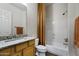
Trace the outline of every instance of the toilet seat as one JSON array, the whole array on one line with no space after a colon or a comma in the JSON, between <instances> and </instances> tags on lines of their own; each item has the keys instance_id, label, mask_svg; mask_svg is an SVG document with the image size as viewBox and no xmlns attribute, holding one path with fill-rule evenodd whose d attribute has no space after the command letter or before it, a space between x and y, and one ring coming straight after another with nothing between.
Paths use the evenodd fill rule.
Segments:
<instances>
[{"instance_id":1,"label":"toilet seat","mask_svg":"<svg viewBox=\"0 0 79 59\"><path fill-rule=\"evenodd\" d=\"M37 47L36 45L37 50L40 52L46 52L46 47L42 45L38 45Z\"/></svg>"},{"instance_id":2,"label":"toilet seat","mask_svg":"<svg viewBox=\"0 0 79 59\"><path fill-rule=\"evenodd\" d=\"M46 49L46 47L42 45L35 46L39 49Z\"/></svg>"}]
</instances>

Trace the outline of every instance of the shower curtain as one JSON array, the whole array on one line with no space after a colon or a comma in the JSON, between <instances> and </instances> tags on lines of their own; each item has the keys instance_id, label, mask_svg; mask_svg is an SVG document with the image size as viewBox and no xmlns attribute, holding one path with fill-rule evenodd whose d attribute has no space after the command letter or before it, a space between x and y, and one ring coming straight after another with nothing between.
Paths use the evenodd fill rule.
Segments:
<instances>
[{"instance_id":1,"label":"shower curtain","mask_svg":"<svg viewBox=\"0 0 79 59\"><path fill-rule=\"evenodd\" d=\"M77 48L79 48L79 15L75 20L75 29L74 33L75 31L74 36L74 43Z\"/></svg>"},{"instance_id":2,"label":"shower curtain","mask_svg":"<svg viewBox=\"0 0 79 59\"><path fill-rule=\"evenodd\" d=\"M42 3L38 3L38 32L39 44L44 45L45 45L45 5Z\"/></svg>"}]
</instances>

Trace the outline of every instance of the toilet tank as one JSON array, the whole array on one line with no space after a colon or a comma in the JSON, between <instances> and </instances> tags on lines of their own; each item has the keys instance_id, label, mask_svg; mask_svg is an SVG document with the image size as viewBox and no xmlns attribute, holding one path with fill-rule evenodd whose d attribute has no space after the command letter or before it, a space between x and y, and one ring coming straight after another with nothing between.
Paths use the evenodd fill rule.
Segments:
<instances>
[{"instance_id":1,"label":"toilet tank","mask_svg":"<svg viewBox=\"0 0 79 59\"><path fill-rule=\"evenodd\" d=\"M37 46L39 42L39 38L36 38L35 41L35 46Z\"/></svg>"}]
</instances>

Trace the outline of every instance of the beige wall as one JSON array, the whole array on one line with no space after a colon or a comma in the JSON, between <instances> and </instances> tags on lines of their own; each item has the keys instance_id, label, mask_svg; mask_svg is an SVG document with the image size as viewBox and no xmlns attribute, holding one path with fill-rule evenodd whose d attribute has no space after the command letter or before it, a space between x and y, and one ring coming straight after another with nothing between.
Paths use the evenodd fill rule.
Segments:
<instances>
[{"instance_id":1,"label":"beige wall","mask_svg":"<svg viewBox=\"0 0 79 59\"><path fill-rule=\"evenodd\" d=\"M35 3L27 3L27 33L29 36L33 36L37 37L37 4Z\"/></svg>"}]
</instances>

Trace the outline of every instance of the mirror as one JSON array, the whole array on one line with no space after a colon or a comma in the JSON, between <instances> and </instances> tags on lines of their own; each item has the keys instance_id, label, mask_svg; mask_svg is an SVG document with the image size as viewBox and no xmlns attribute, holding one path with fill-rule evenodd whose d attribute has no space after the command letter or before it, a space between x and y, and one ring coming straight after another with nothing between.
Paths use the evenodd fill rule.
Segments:
<instances>
[{"instance_id":1,"label":"mirror","mask_svg":"<svg viewBox=\"0 0 79 59\"><path fill-rule=\"evenodd\" d=\"M11 28L12 22L11 24L12 20L11 21L12 17L11 19L12 15L11 12L8 11L0 8L0 36L4 36L12 34L11 33Z\"/></svg>"},{"instance_id":2,"label":"mirror","mask_svg":"<svg viewBox=\"0 0 79 59\"><path fill-rule=\"evenodd\" d=\"M0 2L0 36L7 36L16 35L16 27L22 27L23 29L23 34L21 35L26 35L26 9L23 8L27 8L22 5L23 4L17 3L18 4L10 3L3 3L1 4Z\"/></svg>"}]
</instances>

